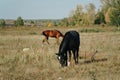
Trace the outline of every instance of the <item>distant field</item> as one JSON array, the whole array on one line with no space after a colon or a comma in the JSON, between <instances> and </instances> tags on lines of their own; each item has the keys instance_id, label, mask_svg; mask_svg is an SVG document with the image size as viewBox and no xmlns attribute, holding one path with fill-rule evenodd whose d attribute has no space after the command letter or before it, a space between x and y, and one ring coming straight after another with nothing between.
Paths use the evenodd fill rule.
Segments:
<instances>
[{"instance_id":1,"label":"distant field","mask_svg":"<svg viewBox=\"0 0 120 80\"><path fill-rule=\"evenodd\" d=\"M59 28L55 27L47 28L49 27L41 28L43 27L37 28L28 28L24 27L22 28L10 28L4 29L0 28L0 80L119 80L120 72L120 31L117 30L117 28L113 28L101 27L100 28L92 27L86 28L88 27L68 27L64 28L64 27ZM80 33L81 43L79 54L79 64L75 65L73 59L70 66L65 68L61 68L56 57L55 53L58 52L59 45L55 44L56 40L53 38L49 39L50 44L49 46L46 42L43 46L42 41L44 37L44 36L40 35L42 31L48 29L56 29L60 30L63 34L67 31L72 30L76 30ZM98 51L94 58L96 59L93 63L91 60L91 56L96 52L94 51ZM62 40L62 38L59 39Z\"/></svg>"}]
</instances>

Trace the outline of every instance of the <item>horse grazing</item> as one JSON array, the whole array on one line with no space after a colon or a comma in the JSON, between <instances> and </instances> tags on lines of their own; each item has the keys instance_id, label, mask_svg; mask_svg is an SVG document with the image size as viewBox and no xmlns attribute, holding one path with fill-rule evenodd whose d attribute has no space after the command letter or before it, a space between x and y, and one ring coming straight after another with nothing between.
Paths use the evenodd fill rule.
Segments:
<instances>
[{"instance_id":1,"label":"horse grazing","mask_svg":"<svg viewBox=\"0 0 120 80\"><path fill-rule=\"evenodd\" d=\"M75 63L76 65L78 62L78 55L79 57L78 51L79 53L80 40L79 33L73 30L71 31L66 32L64 37L59 47L59 52L57 53L56 54L59 61L62 67L66 66L70 66L69 65L67 61L68 57L69 54L69 61L71 61L71 51L72 51ZM68 52L70 53L67 53Z\"/></svg>"},{"instance_id":2,"label":"horse grazing","mask_svg":"<svg viewBox=\"0 0 120 80\"><path fill-rule=\"evenodd\" d=\"M42 32L42 35L46 36L45 37L45 39L43 39L43 43L46 41L49 45L48 39L49 37L53 37L56 38L57 42L56 40L56 43L59 43L59 37L63 37L64 36L60 31L56 30L46 30Z\"/></svg>"}]
</instances>

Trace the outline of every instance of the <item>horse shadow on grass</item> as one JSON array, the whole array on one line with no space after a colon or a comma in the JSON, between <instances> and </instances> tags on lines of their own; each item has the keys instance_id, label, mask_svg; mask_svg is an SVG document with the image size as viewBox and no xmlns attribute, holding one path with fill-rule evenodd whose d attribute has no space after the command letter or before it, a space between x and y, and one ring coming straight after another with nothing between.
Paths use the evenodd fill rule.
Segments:
<instances>
[{"instance_id":1,"label":"horse shadow on grass","mask_svg":"<svg viewBox=\"0 0 120 80\"><path fill-rule=\"evenodd\" d=\"M96 54L98 54L98 53L97 49L92 55L86 55L85 53L85 57L81 56L80 59L85 59L85 61L82 63L85 64L83 63L87 64L95 62L104 62L108 60L107 58L103 58L95 59ZM88 60L86 60L87 58L91 58Z\"/></svg>"},{"instance_id":2,"label":"horse shadow on grass","mask_svg":"<svg viewBox=\"0 0 120 80\"><path fill-rule=\"evenodd\" d=\"M85 64L83 63L88 64L96 62L104 62L108 60L107 58L103 58L99 59L94 59L86 60L82 63Z\"/></svg>"}]
</instances>

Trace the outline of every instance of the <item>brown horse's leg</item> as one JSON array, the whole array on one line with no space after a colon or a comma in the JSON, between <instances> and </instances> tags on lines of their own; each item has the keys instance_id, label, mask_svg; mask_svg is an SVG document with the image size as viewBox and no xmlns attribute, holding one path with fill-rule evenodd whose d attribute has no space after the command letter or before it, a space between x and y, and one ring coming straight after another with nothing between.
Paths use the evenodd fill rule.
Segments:
<instances>
[{"instance_id":1,"label":"brown horse's leg","mask_svg":"<svg viewBox=\"0 0 120 80\"><path fill-rule=\"evenodd\" d=\"M59 44L59 38L56 38L56 44Z\"/></svg>"},{"instance_id":2,"label":"brown horse's leg","mask_svg":"<svg viewBox=\"0 0 120 80\"><path fill-rule=\"evenodd\" d=\"M42 42L44 43L46 41L49 45L48 38L49 37L45 37L45 40L44 38Z\"/></svg>"},{"instance_id":3,"label":"brown horse's leg","mask_svg":"<svg viewBox=\"0 0 120 80\"><path fill-rule=\"evenodd\" d=\"M48 37L45 38L47 39L45 39L48 44L49 44L48 39Z\"/></svg>"},{"instance_id":4,"label":"brown horse's leg","mask_svg":"<svg viewBox=\"0 0 120 80\"><path fill-rule=\"evenodd\" d=\"M46 40L49 45L48 38L48 36L46 39Z\"/></svg>"},{"instance_id":5,"label":"brown horse's leg","mask_svg":"<svg viewBox=\"0 0 120 80\"><path fill-rule=\"evenodd\" d=\"M56 38L56 44L59 44L59 35L57 35Z\"/></svg>"},{"instance_id":6,"label":"brown horse's leg","mask_svg":"<svg viewBox=\"0 0 120 80\"><path fill-rule=\"evenodd\" d=\"M42 43L46 42L45 41L45 39L43 39Z\"/></svg>"}]
</instances>

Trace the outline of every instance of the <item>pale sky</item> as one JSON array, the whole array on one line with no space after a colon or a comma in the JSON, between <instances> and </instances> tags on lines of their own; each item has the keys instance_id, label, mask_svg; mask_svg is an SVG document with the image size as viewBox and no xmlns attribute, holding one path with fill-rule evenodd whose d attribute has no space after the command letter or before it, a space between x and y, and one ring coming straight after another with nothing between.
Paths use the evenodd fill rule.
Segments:
<instances>
[{"instance_id":1,"label":"pale sky","mask_svg":"<svg viewBox=\"0 0 120 80\"><path fill-rule=\"evenodd\" d=\"M100 6L100 1L98 0L0 0L0 19L15 19L20 16L24 19L61 19L65 17L68 17L70 13L70 11L75 10L76 6L79 4L80 4L84 7L86 5L90 3L93 3L95 6L97 10Z\"/></svg>"}]
</instances>

